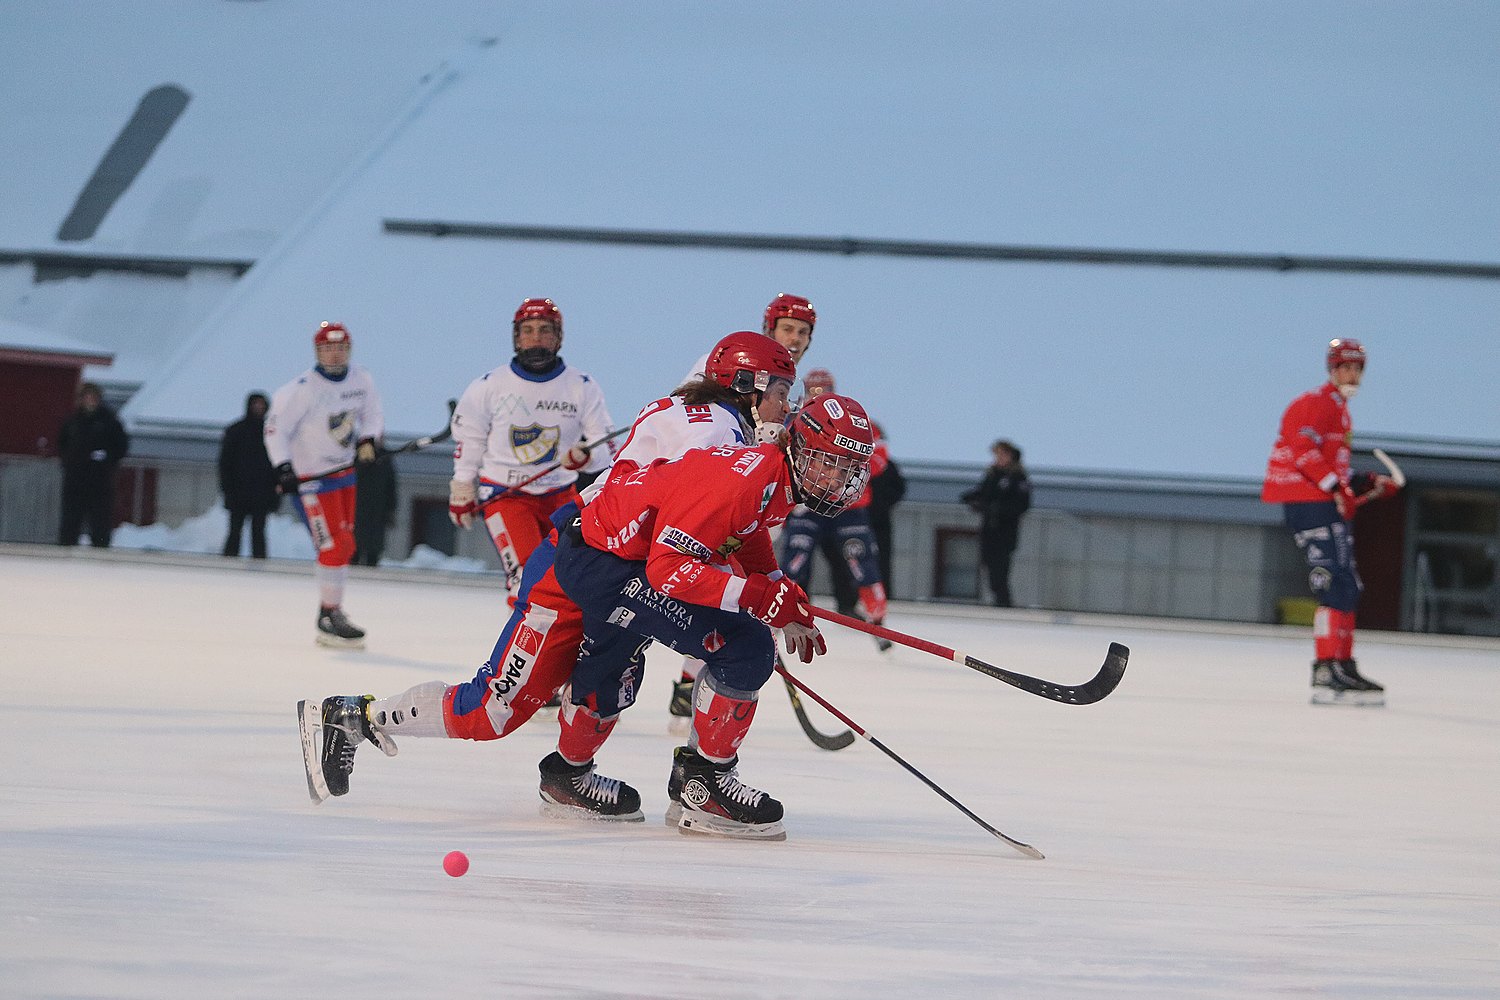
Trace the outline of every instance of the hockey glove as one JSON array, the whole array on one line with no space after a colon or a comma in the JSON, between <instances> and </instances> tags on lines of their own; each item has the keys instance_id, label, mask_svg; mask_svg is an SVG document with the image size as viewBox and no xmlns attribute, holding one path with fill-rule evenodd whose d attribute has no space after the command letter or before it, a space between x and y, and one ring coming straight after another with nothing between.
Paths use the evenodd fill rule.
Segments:
<instances>
[{"instance_id":1,"label":"hockey glove","mask_svg":"<svg viewBox=\"0 0 1500 1000\"><path fill-rule=\"evenodd\" d=\"M300 482L290 462L283 462L274 469L278 491L284 495L296 495L299 491Z\"/></svg>"},{"instance_id":2,"label":"hockey glove","mask_svg":"<svg viewBox=\"0 0 1500 1000\"><path fill-rule=\"evenodd\" d=\"M1360 501L1351 488L1347 483L1340 483L1333 492L1333 499L1340 517L1347 521L1352 521Z\"/></svg>"},{"instance_id":3,"label":"hockey glove","mask_svg":"<svg viewBox=\"0 0 1500 1000\"><path fill-rule=\"evenodd\" d=\"M883 624L887 611L887 600L884 586L880 583L876 583L860 588L858 597L859 603L867 621L874 624Z\"/></svg>"},{"instance_id":4,"label":"hockey glove","mask_svg":"<svg viewBox=\"0 0 1500 1000\"><path fill-rule=\"evenodd\" d=\"M355 458L356 464L364 466L371 464L376 460L376 449L373 439L367 438L359 441L356 447Z\"/></svg>"},{"instance_id":5,"label":"hockey glove","mask_svg":"<svg viewBox=\"0 0 1500 1000\"><path fill-rule=\"evenodd\" d=\"M561 463L564 469L575 471L582 469L589 461L591 454L590 449L580 443L570 448L563 458Z\"/></svg>"},{"instance_id":6,"label":"hockey glove","mask_svg":"<svg viewBox=\"0 0 1500 1000\"><path fill-rule=\"evenodd\" d=\"M827 652L826 642L815 625L810 628L794 622L787 625L782 632L785 648L788 654L795 654L803 664L811 663L814 655L821 655Z\"/></svg>"},{"instance_id":7,"label":"hockey glove","mask_svg":"<svg viewBox=\"0 0 1500 1000\"><path fill-rule=\"evenodd\" d=\"M1369 490L1360 497L1360 502L1364 503L1393 496L1401 489L1392 478L1382 474L1376 474L1371 477Z\"/></svg>"},{"instance_id":8,"label":"hockey glove","mask_svg":"<svg viewBox=\"0 0 1500 1000\"><path fill-rule=\"evenodd\" d=\"M740 598L741 606L749 613L774 628L784 628L793 623L812 628L814 624L810 609L810 600L802 588L786 577L773 580L762 574L752 574L746 579Z\"/></svg>"},{"instance_id":9,"label":"hockey glove","mask_svg":"<svg viewBox=\"0 0 1500 1000\"><path fill-rule=\"evenodd\" d=\"M450 482L449 515L453 524L461 528L469 528L474 520L477 507L477 496L474 482L454 479Z\"/></svg>"}]
</instances>

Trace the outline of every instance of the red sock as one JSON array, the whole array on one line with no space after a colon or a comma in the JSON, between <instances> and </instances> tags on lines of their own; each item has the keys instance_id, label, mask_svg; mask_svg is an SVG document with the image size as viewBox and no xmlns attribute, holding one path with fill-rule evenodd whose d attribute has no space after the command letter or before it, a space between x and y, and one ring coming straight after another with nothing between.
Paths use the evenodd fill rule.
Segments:
<instances>
[{"instance_id":1,"label":"red sock","mask_svg":"<svg viewBox=\"0 0 1500 1000\"><path fill-rule=\"evenodd\" d=\"M1356 618L1354 613L1320 605L1315 612L1314 623L1315 659L1351 659Z\"/></svg>"}]
</instances>

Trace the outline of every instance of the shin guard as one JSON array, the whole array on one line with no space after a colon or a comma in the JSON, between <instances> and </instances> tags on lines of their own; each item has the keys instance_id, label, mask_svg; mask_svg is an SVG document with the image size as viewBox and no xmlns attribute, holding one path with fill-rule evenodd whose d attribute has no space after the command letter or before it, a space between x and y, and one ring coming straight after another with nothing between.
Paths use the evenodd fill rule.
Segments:
<instances>
[{"instance_id":1,"label":"shin guard","mask_svg":"<svg viewBox=\"0 0 1500 1000\"><path fill-rule=\"evenodd\" d=\"M589 704L577 705L565 698L559 712L560 732L558 742L558 751L565 760L575 765L581 765L591 761L607 739L619 719L618 715L603 719L595 711L593 697L589 696Z\"/></svg>"},{"instance_id":2,"label":"shin guard","mask_svg":"<svg viewBox=\"0 0 1500 1000\"><path fill-rule=\"evenodd\" d=\"M722 689L711 673L705 672L700 677L695 689L693 730L688 746L710 761L725 762L735 758L753 720L758 698L757 692L744 692Z\"/></svg>"}]
</instances>

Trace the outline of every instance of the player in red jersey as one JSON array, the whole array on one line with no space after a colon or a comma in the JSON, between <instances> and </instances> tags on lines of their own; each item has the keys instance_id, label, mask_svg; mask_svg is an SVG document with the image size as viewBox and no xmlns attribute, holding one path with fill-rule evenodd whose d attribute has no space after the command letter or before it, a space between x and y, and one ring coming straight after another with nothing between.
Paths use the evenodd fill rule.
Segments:
<instances>
[{"instance_id":1,"label":"player in red jersey","mask_svg":"<svg viewBox=\"0 0 1500 1000\"><path fill-rule=\"evenodd\" d=\"M695 690L692 734L687 745L674 750L668 819L684 830L763 839L784 839L782 803L738 780L738 750L753 720L759 690L773 674L776 641L765 625L782 630L787 650L806 662L825 650L804 591L779 571L769 533L799 503L825 515L840 511L864 492L874 445L870 421L857 401L829 393L800 409L789 429L790 444L691 451L677 461L657 463L611 481L559 535L554 571L562 588L583 613L584 640L571 681L571 700L577 710L555 753L541 763L543 798L581 810L601 811L578 780L611 781L609 798L638 805L640 796L626 784L593 775L593 759L623 710L634 702L647 648L653 640L706 661Z\"/></svg>"},{"instance_id":2,"label":"player in red jersey","mask_svg":"<svg viewBox=\"0 0 1500 1000\"><path fill-rule=\"evenodd\" d=\"M321 702L334 721L321 726L324 747L320 761L309 761L309 772L319 771L331 795L346 794L355 749L366 737L392 755L396 734L491 741L511 733L534 715L573 672L583 634L582 612L564 594L552 570L556 541L555 532L526 560L515 607L490 656L473 679L453 686L441 681L425 682L389 698L334 696ZM782 441L795 368L787 349L757 333L739 332L722 339L708 355L707 374L643 408L607 477L583 492L591 501L609 480L624 476L660 460L677 458L690 449ZM564 525L577 516L578 507L570 503L561 508L554 520ZM579 709L565 703L560 714L565 733ZM633 817L628 812L610 818L640 818L638 807Z\"/></svg>"},{"instance_id":3,"label":"player in red jersey","mask_svg":"<svg viewBox=\"0 0 1500 1000\"><path fill-rule=\"evenodd\" d=\"M1313 704L1384 704L1383 687L1359 674L1352 652L1358 601L1362 587L1355 562L1352 523L1358 505L1396 493L1397 483L1383 475L1351 475L1349 442L1353 433L1348 404L1361 383L1367 354L1359 341L1346 338L1331 340L1327 355L1329 382L1296 398L1285 411L1267 469L1262 495L1263 502L1284 504L1285 522L1310 566L1309 582L1318 606L1314 621Z\"/></svg>"},{"instance_id":4,"label":"player in red jersey","mask_svg":"<svg viewBox=\"0 0 1500 1000\"><path fill-rule=\"evenodd\" d=\"M787 520L782 539L782 562L789 577L805 588L810 585L813 568L812 557L815 549L822 549L834 580L838 612L847 615L857 615L875 624L883 624L887 609L886 592L880 569L878 548L869 518L870 490L867 486L864 492L842 510L828 517L802 508L796 509ZM811 400L835 391L834 377L825 369L812 369L804 378L805 398ZM890 463L888 449L876 425L872 425L874 448L870 463L870 478L880 475ZM846 568L852 585L838 586L840 572ZM876 639L883 652L890 647L889 640Z\"/></svg>"}]
</instances>

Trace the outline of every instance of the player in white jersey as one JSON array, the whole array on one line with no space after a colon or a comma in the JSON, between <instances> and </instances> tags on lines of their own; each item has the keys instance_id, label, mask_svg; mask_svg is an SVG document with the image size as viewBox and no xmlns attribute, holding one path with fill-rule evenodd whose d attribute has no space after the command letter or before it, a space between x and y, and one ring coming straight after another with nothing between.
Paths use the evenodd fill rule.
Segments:
<instances>
[{"instance_id":1,"label":"player in white jersey","mask_svg":"<svg viewBox=\"0 0 1500 1000\"><path fill-rule=\"evenodd\" d=\"M764 335L775 340L789 351L794 365L800 365L803 356L810 345L816 320L816 313L811 303L805 298L780 292L768 305L764 313L762 331ZM704 377L709 355L705 354L695 364L683 382L690 382Z\"/></svg>"},{"instance_id":2,"label":"player in white jersey","mask_svg":"<svg viewBox=\"0 0 1500 1000\"><path fill-rule=\"evenodd\" d=\"M303 703L304 744L313 796L346 794L356 747L366 738L393 756L395 734L489 741L508 735L530 719L573 674L583 634L582 615L557 584L551 565L557 539L554 533L538 547L526 564L516 605L490 657L472 680L452 685L432 680L389 698L338 696ZM644 407L608 476L584 492L589 496L655 462L679 458L690 449L779 442L784 438L788 394L796 373L789 353L778 344L750 331L724 337L710 354L709 374ZM559 753L567 760L588 760L592 753L579 748L607 734L615 719L600 720L588 705L562 705ZM599 792L588 768L575 768L564 783L584 797ZM553 520L565 524L577 515L578 508L564 506ZM311 732L321 730L322 746L314 759ZM611 819L641 818L638 807L632 807ZM556 787L557 796L572 794Z\"/></svg>"},{"instance_id":3,"label":"player in white jersey","mask_svg":"<svg viewBox=\"0 0 1500 1000\"><path fill-rule=\"evenodd\" d=\"M323 322L314 335L315 366L274 392L264 426L264 441L282 493L290 495L317 548L317 578L320 595L316 640L322 645L363 647L365 632L349 621L341 609L347 572L354 550L355 464L368 464L376 459L376 443L385 433L380 399L368 370L351 363L352 340L341 324Z\"/></svg>"},{"instance_id":4,"label":"player in white jersey","mask_svg":"<svg viewBox=\"0 0 1500 1000\"><path fill-rule=\"evenodd\" d=\"M453 414L454 473L450 488L450 517L459 527L468 527L477 517L485 526L499 554L512 598L516 594L526 559L551 529L549 518L556 509L578 499L575 487L579 471L599 473L611 464L608 448L592 455L585 444L605 438L613 429L601 388L589 375L567 365L558 353L563 339L562 313L550 299L526 299L517 311L513 323L514 359L471 382L460 399Z\"/></svg>"}]
</instances>

